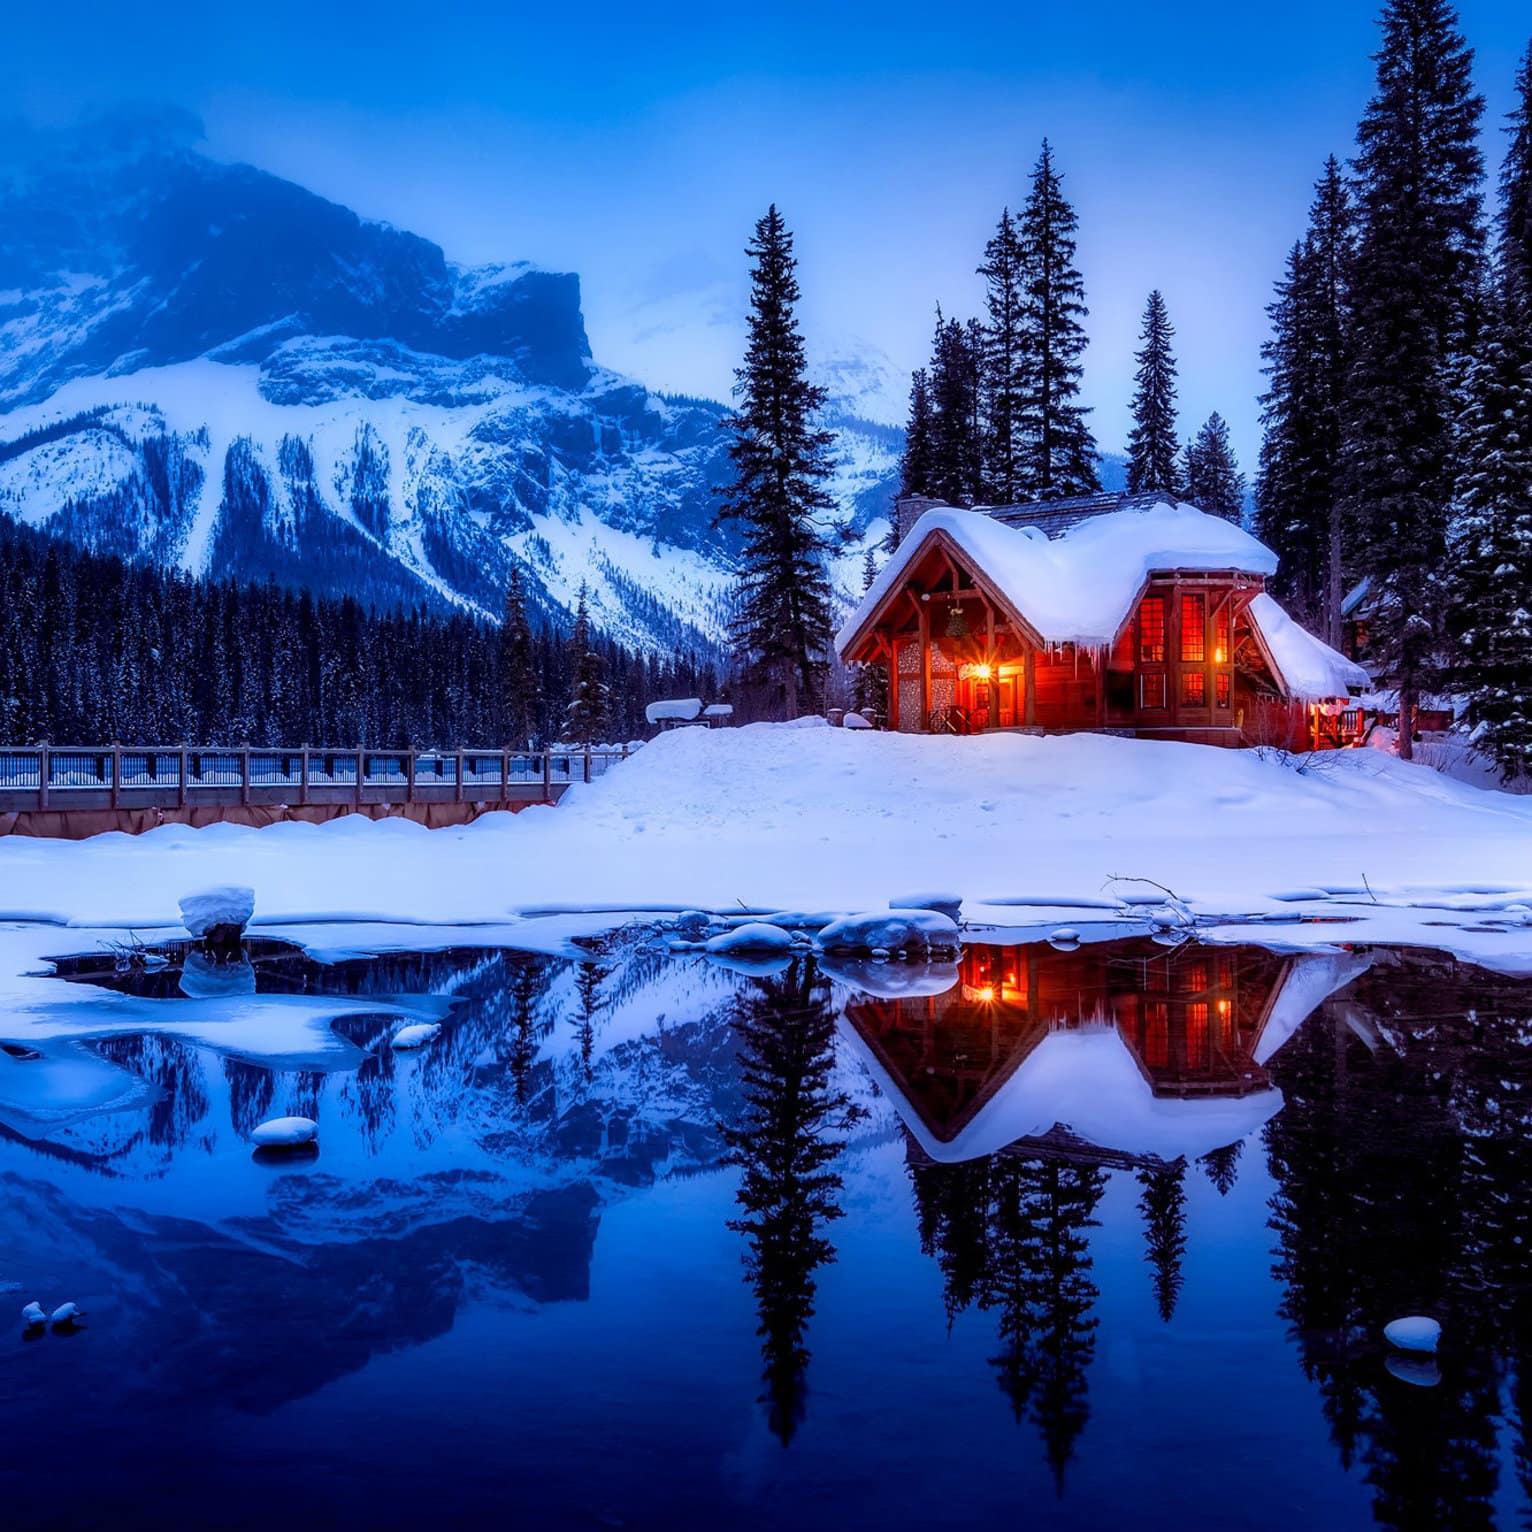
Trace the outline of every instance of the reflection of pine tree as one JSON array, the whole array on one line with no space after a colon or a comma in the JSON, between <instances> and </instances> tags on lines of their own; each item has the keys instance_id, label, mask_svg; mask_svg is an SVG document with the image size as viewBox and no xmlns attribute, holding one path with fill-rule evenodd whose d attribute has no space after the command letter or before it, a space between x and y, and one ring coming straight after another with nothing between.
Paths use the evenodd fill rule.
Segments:
<instances>
[{"instance_id":1,"label":"reflection of pine tree","mask_svg":"<svg viewBox=\"0 0 1532 1532\"><path fill-rule=\"evenodd\" d=\"M534 1002L539 986L539 969L529 961L519 961L514 964L507 990L511 1008L510 1056L509 1063L517 1103L524 1105L528 1097L531 1066L536 1056L537 1042L534 1032Z\"/></svg>"},{"instance_id":2,"label":"reflection of pine tree","mask_svg":"<svg viewBox=\"0 0 1532 1532\"><path fill-rule=\"evenodd\" d=\"M1185 1160L1178 1160L1174 1164L1140 1171L1137 1177L1142 1190L1139 1207L1145 1221L1146 1239L1146 1260L1154 1269L1153 1283L1157 1309L1162 1320L1168 1323L1172 1318L1184 1279L1181 1264L1186 1247L1185 1220Z\"/></svg>"},{"instance_id":3,"label":"reflection of pine tree","mask_svg":"<svg viewBox=\"0 0 1532 1532\"><path fill-rule=\"evenodd\" d=\"M581 1059L586 1080L591 1078L596 1016L606 1003L600 988L611 969L593 959L579 963L576 982L578 1001L576 1021L579 1038Z\"/></svg>"},{"instance_id":4,"label":"reflection of pine tree","mask_svg":"<svg viewBox=\"0 0 1532 1532\"><path fill-rule=\"evenodd\" d=\"M935 1256L943 1275L944 1298L949 1326L958 1314L977 1300L984 1285L989 1256L990 1158L949 1165L931 1164L911 1165L911 1170L923 1253Z\"/></svg>"},{"instance_id":5,"label":"reflection of pine tree","mask_svg":"<svg viewBox=\"0 0 1532 1532\"><path fill-rule=\"evenodd\" d=\"M745 1264L756 1296L764 1369L765 1396L772 1430L786 1446L802 1417L805 1374L809 1356L804 1334L814 1311L815 1271L836 1254L821 1228L842 1212L836 1200L842 1179L829 1168L843 1146L829 1131L847 1108L846 1098L831 1088L833 1022L827 988L810 958L802 958L780 976L762 980L741 1001L734 1022L740 1041L745 1104L737 1123L720 1125L730 1162L743 1169L737 1200L744 1213L728 1225L750 1241Z\"/></svg>"},{"instance_id":6,"label":"reflection of pine tree","mask_svg":"<svg viewBox=\"0 0 1532 1532\"><path fill-rule=\"evenodd\" d=\"M1222 1196L1227 1196L1235 1184L1238 1176L1238 1166L1244 1145L1242 1141L1235 1142L1201 1156L1198 1162L1203 1168L1209 1180Z\"/></svg>"},{"instance_id":7,"label":"reflection of pine tree","mask_svg":"<svg viewBox=\"0 0 1532 1532\"><path fill-rule=\"evenodd\" d=\"M1529 1221L1526 1188L1532 1175L1532 1093L1525 1039L1532 998L1525 984L1466 972L1447 961L1409 956L1376 968L1349 993L1351 1002L1378 1015L1391 1044L1371 1053L1333 1016L1317 1016L1283 1048L1272 1068L1287 1105L1267 1130L1284 1305L1307 1375L1317 1381L1329 1425L1344 1462L1362 1459L1379 1524L1397 1528L1487 1528L1493 1525L1498 1473L1496 1432L1504 1375L1512 1359L1526 1355L1531 1308L1525 1271ZM1400 1382L1383 1371L1377 1349L1381 1324L1408 1311L1439 1315L1447 1335L1441 1387L1425 1391Z\"/></svg>"},{"instance_id":8,"label":"reflection of pine tree","mask_svg":"<svg viewBox=\"0 0 1532 1532\"><path fill-rule=\"evenodd\" d=\"M1058 1483L1088 1419L1087 1372L1094 1354L1096 1321L1091 1314L1098 1292L1091 1278L1087 1231L1095 1225L1094 1212L1107 1183L1104 1170L1055 1160L1001 1155L952 1166L911 1166L923 1247L941 1265L949 1321L971 1303L996 1313L1001 1352L993 1361L999 1384L1017 1420L1029 1419L1039 1432Z\"/></svg>"},{"instance_id":9,"label":"reflection of pine tree","mask_svg":"<svg viewBox=\"0 0 1532 1532\"><path fill-rule=\"evenodd\" d=\"M268 1068L243 1060L227 1057L222 1062L222 1070L228 1085L232 1128L242 1138L248 1138L255 1127L268 1116L273 1096L273 1076Z\"/></svg>"}]
</instances>

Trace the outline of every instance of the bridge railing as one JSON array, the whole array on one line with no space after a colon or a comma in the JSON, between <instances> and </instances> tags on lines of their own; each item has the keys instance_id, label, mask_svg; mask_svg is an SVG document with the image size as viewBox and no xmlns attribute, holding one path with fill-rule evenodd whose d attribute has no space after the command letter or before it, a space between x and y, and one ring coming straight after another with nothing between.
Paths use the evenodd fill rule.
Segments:
<instances>
[{"instance_id":1,"label":"bridge railing","mask_svg":"<svg viewBox=\"0 0 1532 1532\"><path fill-rule=\"evenodd\" d=\"M234 803L281 804L492 802L519 803L554 800L569 784L593 781L631 754L629 747L559 746L536 750L480 749L445 751L361 747L87 746L0 746L0 811L117 807L162 808Z\"/></svg>"}]
</instances>

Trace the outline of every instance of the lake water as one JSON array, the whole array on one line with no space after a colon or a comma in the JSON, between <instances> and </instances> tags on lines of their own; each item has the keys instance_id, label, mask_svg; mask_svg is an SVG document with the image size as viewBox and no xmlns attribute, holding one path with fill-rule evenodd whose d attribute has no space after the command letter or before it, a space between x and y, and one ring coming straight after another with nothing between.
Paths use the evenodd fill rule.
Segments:
<instances>
[{"instance_id":1,"label":"lake water","mask_svg":"<svg viewBox=\"0 0 1532 1532\"><path fill-rule=\"evenodd\" d=\"M1532 986L1422 951L1340 950L1319 956L1133 939L1078 948L971 946L952 968L792 963L754 974L655 951L640 933L606 941L579 962L495 950L315 962L270 942L230 969L199 961L119 974L98 959L63 965L70 983L101 983L99 1025L70 989L75 1037L30 1044L0 1016L0 1304L80 1302L84 1328L0 1341L0 1525L26 1527L514 1526L527 1527L1523 1528L1532 1524ZM262 1163L248 1147L256 1123L292 1111L320 1122L317 1157ZM1440 1358L1410 1363L1381 1341L1386 1320L1421 1311L1445 1323ZM442 1035L420 1054L387 1046L402 1017L440 1016Z\"/></svg>"}]
</instances>

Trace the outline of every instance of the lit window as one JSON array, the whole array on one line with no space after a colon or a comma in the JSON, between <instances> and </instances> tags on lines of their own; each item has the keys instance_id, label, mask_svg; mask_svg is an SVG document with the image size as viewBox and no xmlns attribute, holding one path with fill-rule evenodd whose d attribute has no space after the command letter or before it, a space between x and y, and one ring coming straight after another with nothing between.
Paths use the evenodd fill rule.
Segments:
<instances>
[{"instance_id":1,"label":"lit window","mask_svg":"<svg viewBox=\"0 0 1532 1532\"><path fill-rule=\"evenodd\" d=\"M1189 670L1182 673L1182 704L1190 706L1204 706L1206 702L1206 672Z\"/></svg>"},{"instance_id":2,"label":"lit window","mask_svg":"<svg viewBox=\"0 0 1532 1532\"><path fill-rule=\"evenodd\" d=\"M1215 677L1215 687L1217 704L1219 708L1226 709L1230 707L1231 687L1231 676L1226 672L1220 672Z\"/></svg>"},{"instance_id":3,"label":"lit window","mask_svg":"<svg viewBox=\"0 0 1532 1532\"><path fill-rule=\"evenodd\" d=\"M1141 662L1162 663L1166 660L1165 627L1166 618L1164 596L1147 596L1141 603L1139 614L1139 657Z\"/></svg>"},{"instance_id":4,"label":"lit window","mask_svg":"<svg viewBox=\"0 0 1532 1532\"><path fill-rule=\"evenodd\" d=\"M1144 1062L1149 1069L1164 1069L1168 1063L1169 1053L1169 1041L1168 1008L1164 1002L1150 1002L1146 1008L1144 1039Z\"/></svg>"},{"instance_id":5,"label":"lit window","mask_svg":"<svg viewBox=\"0 0 1532 1532\"><path fill-rule=\"evenodd\" d=\"M1181 607L1180 657L1183 662L1202 663L1206 656L1206 628L1205 597L1200 594L1182 594Z\"/></svg>"},{"instance_id":6,"label":"lit window","mask_svg":"<svg viewBox=\"0 0 1532 1532\"><path fill-rule=\"evenodd\" d=\"M1214 618L1214 663L1219 664L1227 663L1230 656L1230 610L1229 605L1226 600L1219 608Z\"/></svg>"},{"instance_id":7,"label":"lit window","mask_svg":"<svg viewBox=\"0 0 1532 1532\"><path fill-rule=\"evenodd\" d=\"M1162 673L1145 674L1140 677L1141 693L1141 707L1145 709L1163 709L1166 705L1166 676Z\"/></svg>"},{"instance_id":8,"label":"lit window","mask_svg":"<svg viewBox=\"0 0 1532 1532\"><path fill-rule=\"evenodd\" d=\"M1186 1063L1194 1068L1206 1068L1209 1055L1209 1007L1205 1001L1187 1004L1185 1011L1186 1035Z\"/></svg>"}]
</instances>

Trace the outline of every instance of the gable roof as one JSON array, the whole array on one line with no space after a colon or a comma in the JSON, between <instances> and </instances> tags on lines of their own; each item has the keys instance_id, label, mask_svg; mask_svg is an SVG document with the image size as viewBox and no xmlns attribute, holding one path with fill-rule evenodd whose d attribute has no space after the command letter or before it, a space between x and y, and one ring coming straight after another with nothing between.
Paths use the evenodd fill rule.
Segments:
<instances>
[{"instance_id":1,"label":"gable roof","mask_svg":"<svg viewBox=\"0 0 1532 1532\"><path fill-rule=\"evenodd\" d=\"M938 532L946 535L1046 644L1110 645L1124 624L1150 573L1181 570L1203 572L1233 571L1265 576L1276 572L1277 556L1237 525L1159 496L1115 497L1119 508L1084 511L1084 506L1055 501L1045 506L998 508L997 513L942 507L927 510L915 524L836 637L837 652L844 655L890 594L899 590L908 572ZM1052 515L1059 530L1052 536L1034 522ZM1113 497L1081 497L1091 501Z\"/></svg>"}]
</instances>

